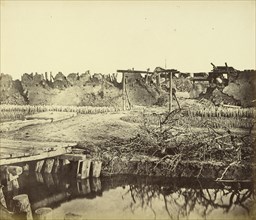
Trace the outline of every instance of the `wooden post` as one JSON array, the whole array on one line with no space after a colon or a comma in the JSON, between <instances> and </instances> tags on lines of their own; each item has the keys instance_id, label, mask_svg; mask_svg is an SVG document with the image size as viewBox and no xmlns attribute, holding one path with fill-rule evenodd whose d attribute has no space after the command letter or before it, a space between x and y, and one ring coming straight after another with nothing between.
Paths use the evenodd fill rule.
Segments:
<instances>
[{"instance_id":1,"label":"wooden post","mask_svg":"<svg viewBox=\"0 0 256 220\"><path fill-rule=\"evenodd\" d=\"M70 164L71 164L69 160L67 159L60 158L62 159L60 159L61 165L61 172L68 172L68 171L70 168Z\"/></svg>"},{"instance_id":2,"label":"wooden post","mask_svg":"<svg viewBox=\"0 0 256 220\"><path fill-rule=\"evenodd\" d=\"M77 178L84 179L89 177L90 171L91 161L90 159L86 159L84 160L80 160L78 161L77 174Z\"/></svg>"},{"instance_id":3,"label":"wooden post","mask_svg":"<svg viewBox=\"0 0 256 220\"><path fill-rule=\"evenodd\" d=\"M51 172L56 173L60 170L60 161L57 157L54 161L53 170L53 171Z\"/></svg>"},{"instance_id":4,"label":"wooden post","mask_svg":"<svg viewBox=\"0 0 256 220\"><path fill-rule=\"evenodd\" d=\"M15 215L18 215L20 218L21 216L23 217L19 219L29 220L33 220L31 208L30 203L28 197L28 195L24 194L23 194L13 197L13 207ZM25 219L24 217L25 215Z\"/></svg>"},{"instance_id":5,"label":"wooden post","mask_svg":"<svg viewBox=\"0 0 256 220\"><path fill-rule=\"evenodd\" d=\"M149 79L147 78L149 78L148 74L146 74L145 79L145 83L148 84L149 84Z\"/></svg>"},{"instance_id":6,"label":"wooden post","mask_svg":"<svg viewBox=\"0 0 256 220\"><path fill-rule=\"evenodd\" d=\"M8 166L7 169L8 172L6 172L12 174L12 176L17 176L21 175L23 171L22 167L18 166Z\"/></svg>"},{"instance_id":7,"label":"wooden post","mask_svg":"<svg viewBox=\"0 0 256 220\"><path fill-rule=\"evenodd\" d=\"M51 173L44 173L43 176L44 183L45 183L47 187L55 186L54 185L54 181Z\"/></svg>"},{"instance_id":8,"label":"wooden post","mask_svg":"<svg viewBox=\"0 0 256 220\"><path fill-rule=\"evenodd\" d=\"M101 191L101 182L100 178L93 178L92 181L91 189L94 193L95 192Z\"/></svg>"},{"instance_id":9,"label":"wooden post","mask_svg":"<svg viewBox=\"0 0 256 220\"><path fill-rule=\"evenodd\" d=\"M157 73L156 79L157 87L159 90L160 92L161 90L160 77L160 73Z\"/></svg>"},{"instance_id":10,"label":"wooden post","mask_svg":"<svg viewBox=\"0 0 256 220\"><path fill-rule=\"evenodd\" d=\"M42 207L44 208L39 208L35 210L35 216L37 220L45 220L50 219L48 220L52 219L52 209L48 207Z\"/></svg>"},{"instance_id":11,"label":"wooden post","mask_svg":"<svg viewBox=\"0 0 256 220\"><path fill-rule=\"evenodd\" d=\"M172 94L172 72L169 72L169 112L172 112L172 104L173 100L171 99L173 99Z\"/></svg>"},{"instance_id":12,"label":"wooden post","mask_svg":"<svg viewBox=\"0 0 256 220\"><path fill-rule=\"evenodd\" d=\"M45 80L48 81L48 74L49 73L45 72Z\"/></svg>"},{"instance_id":13,"label":"wooden post","mask_svg":"<svg viewBox=\"0 0 256 220\"><path fill-rule=\"evenodd\" d=\"M35 174L36 180L37 182L44 183L43 177L41 173L37 172Z\"/></svg>"},{"instance_id":14,"label":"wooden post","mask_svg":"<svg viewBox=\"0 0 256 220\"><path fill-rule=\"evenodd\" d=\"M54 159L47 159L45 162L44 172L47 173L51 173L53 167L54 161Z\"/></svg>"},{"instance_id":15,"label":"wooden post","mask_svg":"<svg viewBox=\"0 0 256 220\"><path fill-rule=\"evenodd\" d=\"M12 181L7 180L6 187L8 192L12 191L13 190L13 186Z\"/></svg>"},{"instance_id":16,"label":"wooden post","mask_svg":"<svg viewBox=\"0 0 256 220\"><path fill-rule=\"evenodd\" d=\"M60 182L60 180L58 174L54 173L53 175L52 173L53 180L55 185L58 186L59 186Z\"/></svg>"},{"instance_id":17,"label":"wooden post","mask_svg":"<svg viewBox=\"0 0 256 220\"><path fill-rule=\"evenodd\" d=\"M4 178L6 182L6 185L7 191L11 191L15 190L19 188L19 184L17 178L18 180L19 176L22 172L22 167L16 166L6 166L4 169L3 174L4 172Z\"/></svg>"},{"instance_id":18,"label":"wooden post","mask_svg":"<svg viewBox=\"0 0 256 220\"><path fill-rule=\"evenodd\" d=\"M2 191L3 186L1 184L0 186L0 202L3 207L7 208L5 197L3 193L3 189Z\"/></svg>"},{"instance_id":19,"label":"wooden post","mask_svg":"<svg viewBox=\"0 0 256 220\"><path fill-rule=\"evenodd\" d=\"M27 163L22 167L23 169L23 171L29 171L29 164Z\"/></svg>"},{"instance_id":20,"label":"wooden post","mask_svg":"<svg viewBox=\"0 0 256 220\"><path fill-rule=\"evenodd\" d=\"M79 193L80 194L81 194L85 195L90 193L91 192L91 188L89 178L82 180L78 180L77 183L77 189Z\"/></svg>"},{"instance_id":21,"label":"wooden post","mask_svg":"<svg viewBox=\"0 0 256 220\"><path fill-rule=\"evenodd\" d=\"M96 177L96 178L100 176L102 163L101 161L94 160L96 161L92 161L92 165L91 163L92 167L92 177Z\"/></svg>"},{"instance_id":22,"label":"wooden post","mask_svg":"<svg viewBox=\"0 0 256 220\"><path fill-rule=\"evenodd\" d=\"M35 168L35 172L41 172L44 162L44 160L39 160L41 161L37 161L36 164Z\"/></svg>"},{"instance_id":23,"label":"wooden post","mask_svg":"<svg viewBox=\"0 0 256 220\"><path fill-rule=\"evenodd\" d=\"M123 105L123 109L125 112L126 108L126 95L125 90L126 84L125 80L126 82L125 75L125 74L126 73L122 72L122 79L123 77L122 84L122 88L123 86L122 91Z\"/></svg>"},{"instance_id":24,"label":"wooden post","mask_svg":"<svg viewBox=\"0 0 256 220\"><path fill-rule=\"evenodd\" d=\"M18 179L15 179L11 181L12 183L13 190L14 189L19 189L19 186Z\"/></svg>"}]
</instances>

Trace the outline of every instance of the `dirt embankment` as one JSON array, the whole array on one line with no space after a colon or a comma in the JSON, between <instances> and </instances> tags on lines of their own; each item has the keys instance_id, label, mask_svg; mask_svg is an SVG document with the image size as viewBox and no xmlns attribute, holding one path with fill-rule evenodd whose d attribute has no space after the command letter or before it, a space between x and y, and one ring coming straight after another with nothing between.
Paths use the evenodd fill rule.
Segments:
<instances>
[{"instance_id":1,"label":"dirt embankment","mask_svg":"<svg viewBox=\"0 0 256 220\"><path fill-rule=\"evenodd\" d=\"M205 94L202 93L198 96L206 98L212 101L216 105L227 104L234 105L238 105L244 107L251 107L256 105L256 70L246 70L244 71L237 71L226 79L217 78L220 82L217 81L209 85Z\"/></svg>"},{"instance_id":2,"label":"dirt embankment","mask_svg":"<svg viewBox=\"0 0 256 220\"><path fill-rule=\"evenodd\" d=\"M11 104L16 104L21 105L26 104L26 100L27 101L23 94L23 89L20 81L18 80L13 81L11 76L7 74L1 74L0 77L0 86L1 90L0 95L0 103Z\"/></svg>"},{"instance_id":3,"label":"dirt embankment","mask_svg":"<svg viewBox=\"0 0 256 220\"><path fill-rule=\"evenodd\" d=\"M254 105L255 105L256 97L256 71L245 71L243 72L239 72L237 78L229 83L223 90L223 93L229 95L227 96L232 96L232 97L240 102L242 106L247 107Z\"/></svg>"},{"instance_id":4,"label":"dirt embankment","mask_svg":"<svg viewBox=\"0 0 256 220\"><path fill-rule=\"evenodd\" d=\"M162 77L159 81L155 75L149 76L145 76L130 73L125 75L126 84L125 95L123 93L122 82L117 82L117 74L107 75L97 74L91 75L88 71L79 75L78 73L72 73L66 76L59 72L55 77L41 74L23 74L20 80L13 81L10 75L1 74L0 79L1 91L0 104L19 104L42 105L50 105L54 104L61 105L86 106L122 106L123 95L125 96L128 105L132 106L137 105L143 105L145 106L158 105L162 106L168 103L169 89L169 84L168 77ZM173 88L180 93L185 93L190 98L206 98L212 101L216 105L226 104L237 105L244 107L250 107L255 105L256 101L256 71L252 70L238 71L230 73L225 79L224 75L227 74L224 70L216 73L214 72L205 73L206 81L193 83L189 74L174 75L173 82Z\"/></svg>"},{"instance_id":5,"label":"dirt embankment","mask_svg":"<svg viewBox=\"0 0 256 220\"><path fill-rule=\"evenodd\" d=\"M91 76L89 73L78 74L70 73L67 77L61 73L58 73L55 77L47 78L42 74L36 74L23 74L20 82L19 80L13 81L11 76L5 74L1 74L0 81L2 90L0 100L0 104L19 104L42 105L53 105L92 106L113 106L122 107L122 83L118 83L117 80L116 75L107 75L95 74ZM140 75L137 77L126 77L126 86L125 95L129 103L133 105L151 105L156 103L159 95L154 86L147 85Z\"/></svg>"}]
</instances>

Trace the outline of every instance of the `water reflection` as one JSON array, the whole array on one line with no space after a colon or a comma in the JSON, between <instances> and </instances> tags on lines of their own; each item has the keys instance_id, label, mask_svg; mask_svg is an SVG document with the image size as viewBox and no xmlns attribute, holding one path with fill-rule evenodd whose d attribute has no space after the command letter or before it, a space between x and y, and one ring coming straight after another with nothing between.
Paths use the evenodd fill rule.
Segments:
<instances>
[{"instance_id":1,"label":"water reflection","mask_svg":"<svg viewBox=\"0 0 256 220\"><path fill-rule=\"evenodd\" d=\"M199 216L205 219L216 209L222 209L222 213L225 215L238 207L240 213L244 215L250 215L251 207L253 200L253 191L250 189L235 189L231 188L227 189L224 185L223 188L212 189L208 189L198 188L200 189L182 188L174 189L166 187L152 186L144 185L138 186L134 185L130 185L128 190L124 193L123 198L125 199L127 196L132 198L132 202L128 205L131 211L134 214L136 209L145 209L149 208L154 214L155 219L157 211L156 211L153 205L155 199L160 200L162 198L166 213L170 219L174 219L187 218L196 211Z\"/></svg>"},{"instance_id":2,"label":"water reflection","mask_svg":"<svg viewBox=\"0 0 256 220\"><path fill-rule=\"evenodd\" d=\"M178 179L162 178L127 176L116 176L100 178L93 178L82 180L59 174L46 174L35 173L31 174L22 174L19 180L19 188L14 191L4 191L9 208L11 208L11 198L15 195L23 193L28 194L31 204L32 210L46 206L54 209L55 215L62 215L63 220L66 214L84 216L87 218L131 218L172 219L192 219L197 218L208 219L219 218L250 217L252 213L255 195L253 183L231 183L227 184L210 181L201 181L189 179Z\"/></svg>"}]
</instances>

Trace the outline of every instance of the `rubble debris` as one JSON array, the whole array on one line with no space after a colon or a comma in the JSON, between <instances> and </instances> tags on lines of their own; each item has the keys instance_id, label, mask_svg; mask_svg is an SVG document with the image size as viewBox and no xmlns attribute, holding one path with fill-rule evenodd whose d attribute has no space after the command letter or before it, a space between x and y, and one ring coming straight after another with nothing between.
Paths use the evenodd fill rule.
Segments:
<instances>
[{"instance_id":1,"label":"rubble debris","mask_svg":"<svg viewBox=\"0 0 256 220\"><path fill-rule=\"evenodd\" d=\"M13 81L11 76L10 75L1 73L0 78L0 86L1 90L0 95L0 103L3 104L16 104L21 105L26 104L27 101L26 98L25 94L23 94L23 90L20 81L17 80Z\"/></svg>"},{"instance_id":2,"label":"rubble debris","mask_svg":"<svg viewBox=\"0 0 256 220\"><path fill-rule=\"evenodd\" d=\"M239 105L243 107L251 107L255 105L253 101L256 99L256 70L248 70L240 71L228 66L225 62L225 66L215 66L213 63L213 69L208 76L203 79L193 79L194 81L197 80L207 82L209 82L209 86L207 88L206 92L201 92L199 95L200 98L206 98L213 101L214 104L218 105L222 103L224 104Z\"/></svg>"},{"instance_id":3,"label":"rubble debris","mask_svg":"<svg viewBox=\"0 0 256 220\"><path fill-rule=\"evenodd\" d=\"M256 70L250 70L240 71L228 66L215 66L213 63L213 70L208 73L182 73L174 69L166 70L160 67L155 68L154 72L144 71L127 70L127 74L125 74L126 83L125 94L131 106L140 105L144 105L148 106L155 105L165 106L168 101L169 82L168 71L173 71L173 88L178 92L185 92L191 96L188 98L204 98L210 100L217 105L223 104L240 105L243 107L250 107L255 105L256 95ZM116 106L122 106L122 82L117 82L117 74L113 74L105 75L100 73L90 74L90 70L83 73L71 73L66 76L60 71L54 78L51 72L49 78L47 73L43 74L33 73L29 74L27 73L23 74L20 81L18 80L14 83L12 79L5 74L1 74L0 82L2 90L0 103L19 104L25 103L33 105L42 104L46 105L51 104L57 101L59 105L78 105L109 106L111 102Z\"/></svg>"}]
</instances>

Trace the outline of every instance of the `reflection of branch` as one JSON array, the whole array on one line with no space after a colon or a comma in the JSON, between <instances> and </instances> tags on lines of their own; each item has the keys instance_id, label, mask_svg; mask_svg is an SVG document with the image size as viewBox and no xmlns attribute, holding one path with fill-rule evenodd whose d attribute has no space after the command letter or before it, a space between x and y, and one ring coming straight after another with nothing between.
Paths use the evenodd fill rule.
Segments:
<instances>
[{"instance_id":1,"label":"reflection of branch","mask_svg":"<svg viewBox=\"0 0 256 220\"><path fill-rule=\"evenodd\" d=\"M133 193L133 188L134 187L130 186L130 191L131 197L134 203L136 203Z\"/></svg>"},{"instance_id":2,"label":"reflection of branch","mask_svg":"<svg viewBox=\"0 0 256 220\"><path fill-rule=\"evenodd\" d=\"M156 213L153 208L152 205L151 201L149 206L152 211L154 215L154 219L156 219Z\"/></svg>"},{"instance_id":3,"label":"reflection of branch","mask_svg":"<svg viewBox=\"0 0 256 220\"><path fill-rule=\"evenodd\" d=\"M165 209L170 219L179 219L179 217L188 217L191 212L195 211L195 206L200 206L200 215L205 219L214 209L221 208L227 213L231 211L232 207L235 208L234 204L239 206L243 208L249 213L249 208L247 202L254 195L253 191L249 189L245 192L240 192L236 189L224 189L226 188L223 184L223 188L219 188L211 190L209 189L203 189L201 184L199 180L198 180L200 188L198 189L183 188L177 189L173 186L168 188L163 188L158 185L131 185L128 191L123 195L130 195L132 199L130 206L132 214L137 208L141 208L146 211L147 206L154 214L156 219L156 210L152 207L153 202L156 198L160 199L159 195L163 196L163 200ZM228 202L226 204L227 199L222 198L228 198ZM176 210L174 213L170 210Z\"/></svg>"},{"instance_id":4,"label":"reflection of branch","mask_svg":"<svg viewBox=\"0 0 256 220\"><path fill-rule=\"evenodd\" d=\"M173 218L169 211L167 204L166 196L164 195L163 195L165 206L166 211L167 211L168 215L172 220Z\"/></svg>"}]
</instances>

